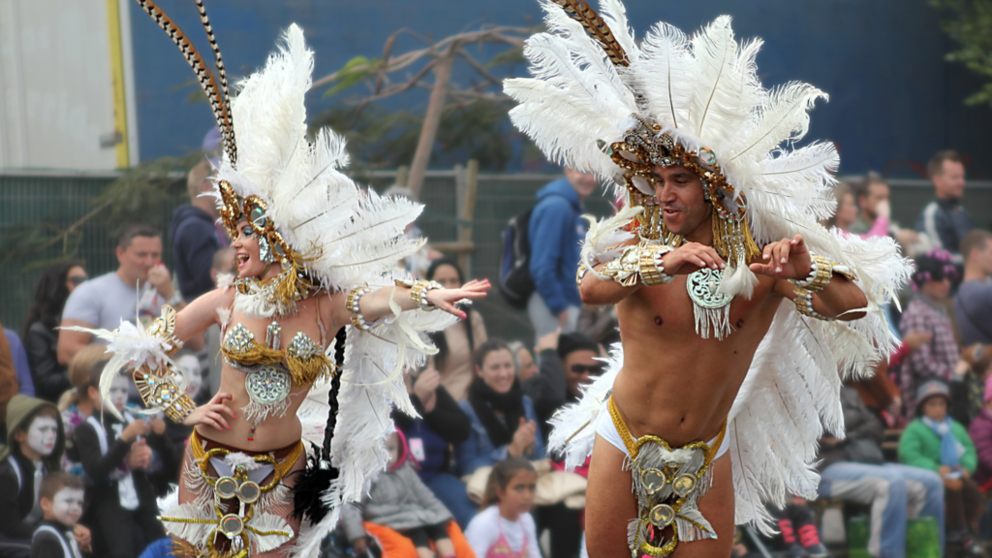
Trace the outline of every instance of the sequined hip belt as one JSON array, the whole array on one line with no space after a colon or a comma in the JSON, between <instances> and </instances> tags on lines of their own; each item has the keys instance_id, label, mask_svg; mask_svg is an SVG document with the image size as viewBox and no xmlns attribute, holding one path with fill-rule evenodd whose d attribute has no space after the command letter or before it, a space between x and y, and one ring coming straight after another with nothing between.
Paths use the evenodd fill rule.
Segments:
<instances>
[{"instance_id":1,"label":"sequined hip belt","mask_svg":"<svg viewBox=\"0 0 992 558\"><path fill-rule=\"evenodd\" d=\"M711 464L725 436L726 422L713 442L693 442L674 449L659 436L645 435L635 438L624 421L611 395L608 401L609 413L615 427L628 451L629 456L624 465L631 471L632 489L636 499L638 515L628 523L628 545L632 557L665 557L673 553L680 542L717 538L716 532L698 509L698 500L708 489L712 482Z\"/></svg>"}]
</instances>

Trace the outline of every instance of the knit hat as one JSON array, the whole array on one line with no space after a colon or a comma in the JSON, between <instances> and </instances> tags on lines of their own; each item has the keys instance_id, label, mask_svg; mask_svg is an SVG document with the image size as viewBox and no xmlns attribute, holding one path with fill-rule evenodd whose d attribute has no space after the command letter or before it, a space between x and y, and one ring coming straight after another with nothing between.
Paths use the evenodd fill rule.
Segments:
<instances>
[{"instance_id":1,"label":"knit hat","mask_svg":"<svg viewBox=\"0 0 992 558\"><path fill-rule=\"evenodd\" d=\"M929 399L936 396L943 396L949 403L950 399L950 392L946 383L940 380L929 380L924 383L917 389L916 396L916 404L918 412L922 408L923 404ZM988 388L986 392L988 395Z\"/></svg>"}]
</instances>

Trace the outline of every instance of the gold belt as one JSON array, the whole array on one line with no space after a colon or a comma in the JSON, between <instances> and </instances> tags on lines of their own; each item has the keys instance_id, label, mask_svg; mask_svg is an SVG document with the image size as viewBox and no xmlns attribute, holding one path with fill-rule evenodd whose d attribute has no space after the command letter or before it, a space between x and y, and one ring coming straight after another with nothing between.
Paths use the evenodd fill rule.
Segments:
<instances>
[{"instance_id":1,"label":"gold belt","mask_svg":"<svg viewBox=\"0 0 992 558\"><path fill-rule=\"evenodd\" d=\"M672 449L668 443L660 437L653 435L645 435L635 438L630 431L619 412L612 395L609 396L608 403L608 409L612 420L632 459L636 457L641 446L649 442L659 443L668 449ZM725 419L719 433L711 445L706 442L694 442L681 446L690 449L698 447L708 446L706 463L710 463L715 457L717 451L721 445L726 434L727 422Z\"/></svg>"},{"instance_id":2,"label":"gold belt","mask_svg":"<svg viewBox=\"0 0 992 558\"><path fill-rule=\"evenodd\" d=\"M270 482L260 487L263 493L269 491L289 473L298 460L304 449L303 441L297 441L282 459L277 459L275 452L258 453L252 457L256 463L273 465L274 476ZM222 456L243 450L233 450L225 447L205 448L202 440L198 433L194 430L189 439L190 448L192 456L201 470L207 482L212 486L215 480L209 471L209 458L217 456Z\"/></svg>"}]
</instances>

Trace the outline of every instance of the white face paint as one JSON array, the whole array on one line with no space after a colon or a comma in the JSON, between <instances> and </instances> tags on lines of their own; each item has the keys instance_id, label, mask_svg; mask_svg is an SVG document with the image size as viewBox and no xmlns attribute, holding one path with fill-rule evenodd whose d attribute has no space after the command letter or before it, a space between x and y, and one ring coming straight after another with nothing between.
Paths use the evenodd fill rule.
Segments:
<instances>
[{"instance_id":1,"label":"white face paint","mask_svg":"<svg viewBox=\"0 0 992 558\"><path fill-rule=\"evenodd\" d=\"M126 376L116 375L113 380L110 389L110 402L116 407L118 411L123 411L127 401L128 393L128 389L130 381Z\"/></svg>"},{"instance_id":2,"label":"white face paint","mask_svg":"<svg viewBox=\"0 0 992 558\"><path fill-rule=\"evenodd\" d=\"M52 502L52 512L55 519L59 522L68 527L74 526L79 520L83 511L84 491L80 489L70 488L66 487L56 493Z\"/></svg>"},{"instance_id":3,"label":"white face paint","mask_svg":"<svg viewBox=\"0 0 992 558\"><path fill-rule=\"evenodd\" d=\"M27 431L27 446L35 453L43 457L49 456L53 451L57 440L58 432L58 424L56 419L46 416L38 416L32 420Z\"/></svg>"},{"instance_id":4,"label":"white face paint","mask_svg":"<svg viewBox=\"0 0 992 558\"><path fill-rule=\"evenodd\" d=\"M179 357L176 361L176 365L182 373L186 383L186 395L195 398L199 393L202 387L203 381L202 370L200 366L199 359L194 355L190 354L186 354Z\"/></svg>"}]
</instances>

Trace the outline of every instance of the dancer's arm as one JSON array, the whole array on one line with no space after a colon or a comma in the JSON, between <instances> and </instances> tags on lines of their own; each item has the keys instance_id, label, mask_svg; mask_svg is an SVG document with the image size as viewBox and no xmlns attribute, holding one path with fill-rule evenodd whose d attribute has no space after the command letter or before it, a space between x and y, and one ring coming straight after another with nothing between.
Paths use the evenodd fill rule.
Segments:
<instances>
[{"instance_id":1,"label":"dancer's arm","mask_svg":"<svg viewBox=\"0 0 992 558\"><path fill-rule=\"evenodd\" d=\"M177 313L176 318L175 336L184 342L193 337L201 334L210 326L219 322L218 310L231 308L234 297L234 289L229 288L223 289L219 288L208 292L198 297Z\"/></svg>"},{"instance_id":2,"label":"dancer's arm","mask_svg":"<svg viewBox=\"0 0 992 558\"><path fill-rule=\"evenodd\" d=\"M770 276L776 278L775 292L795 303L802 313L825 319L854 320L865 316L868 303L867 296L848 274L836 270L841 268L823 259L816 264L824 275L823 284L815 284L807 288L798 287L796 282L808 279L811 273L815 273L813 256L808 249L802 236L797 234L791 239L787 238L766 245L763 251L761 263L751 263L750 268L754 273ZM801 297L810 297L812 312L804 311Z\"/></svg>"},{"instance_id":3,"label":"dancer's arm","mask_svg":"<svg viewBox=\"0 0 992 558\"><path fill-rule=\"evenodd\" d=\"M423 306L415 299L416 289L401 285L382 288L362 294L357 301L362 315L368 323L394 314L390 306L391 302L399 307L400 311L408 311L423 307L428 308L438 308L464 320L467 316L464 311L456 307L455 303L463 299L475 300L484 298L491 286L487 278L483 280L471 280L458 289L430 288L423 290L427 305ZM347 297L340 297L345 311L349 312Z\"/></svg>"}]
</instances>

